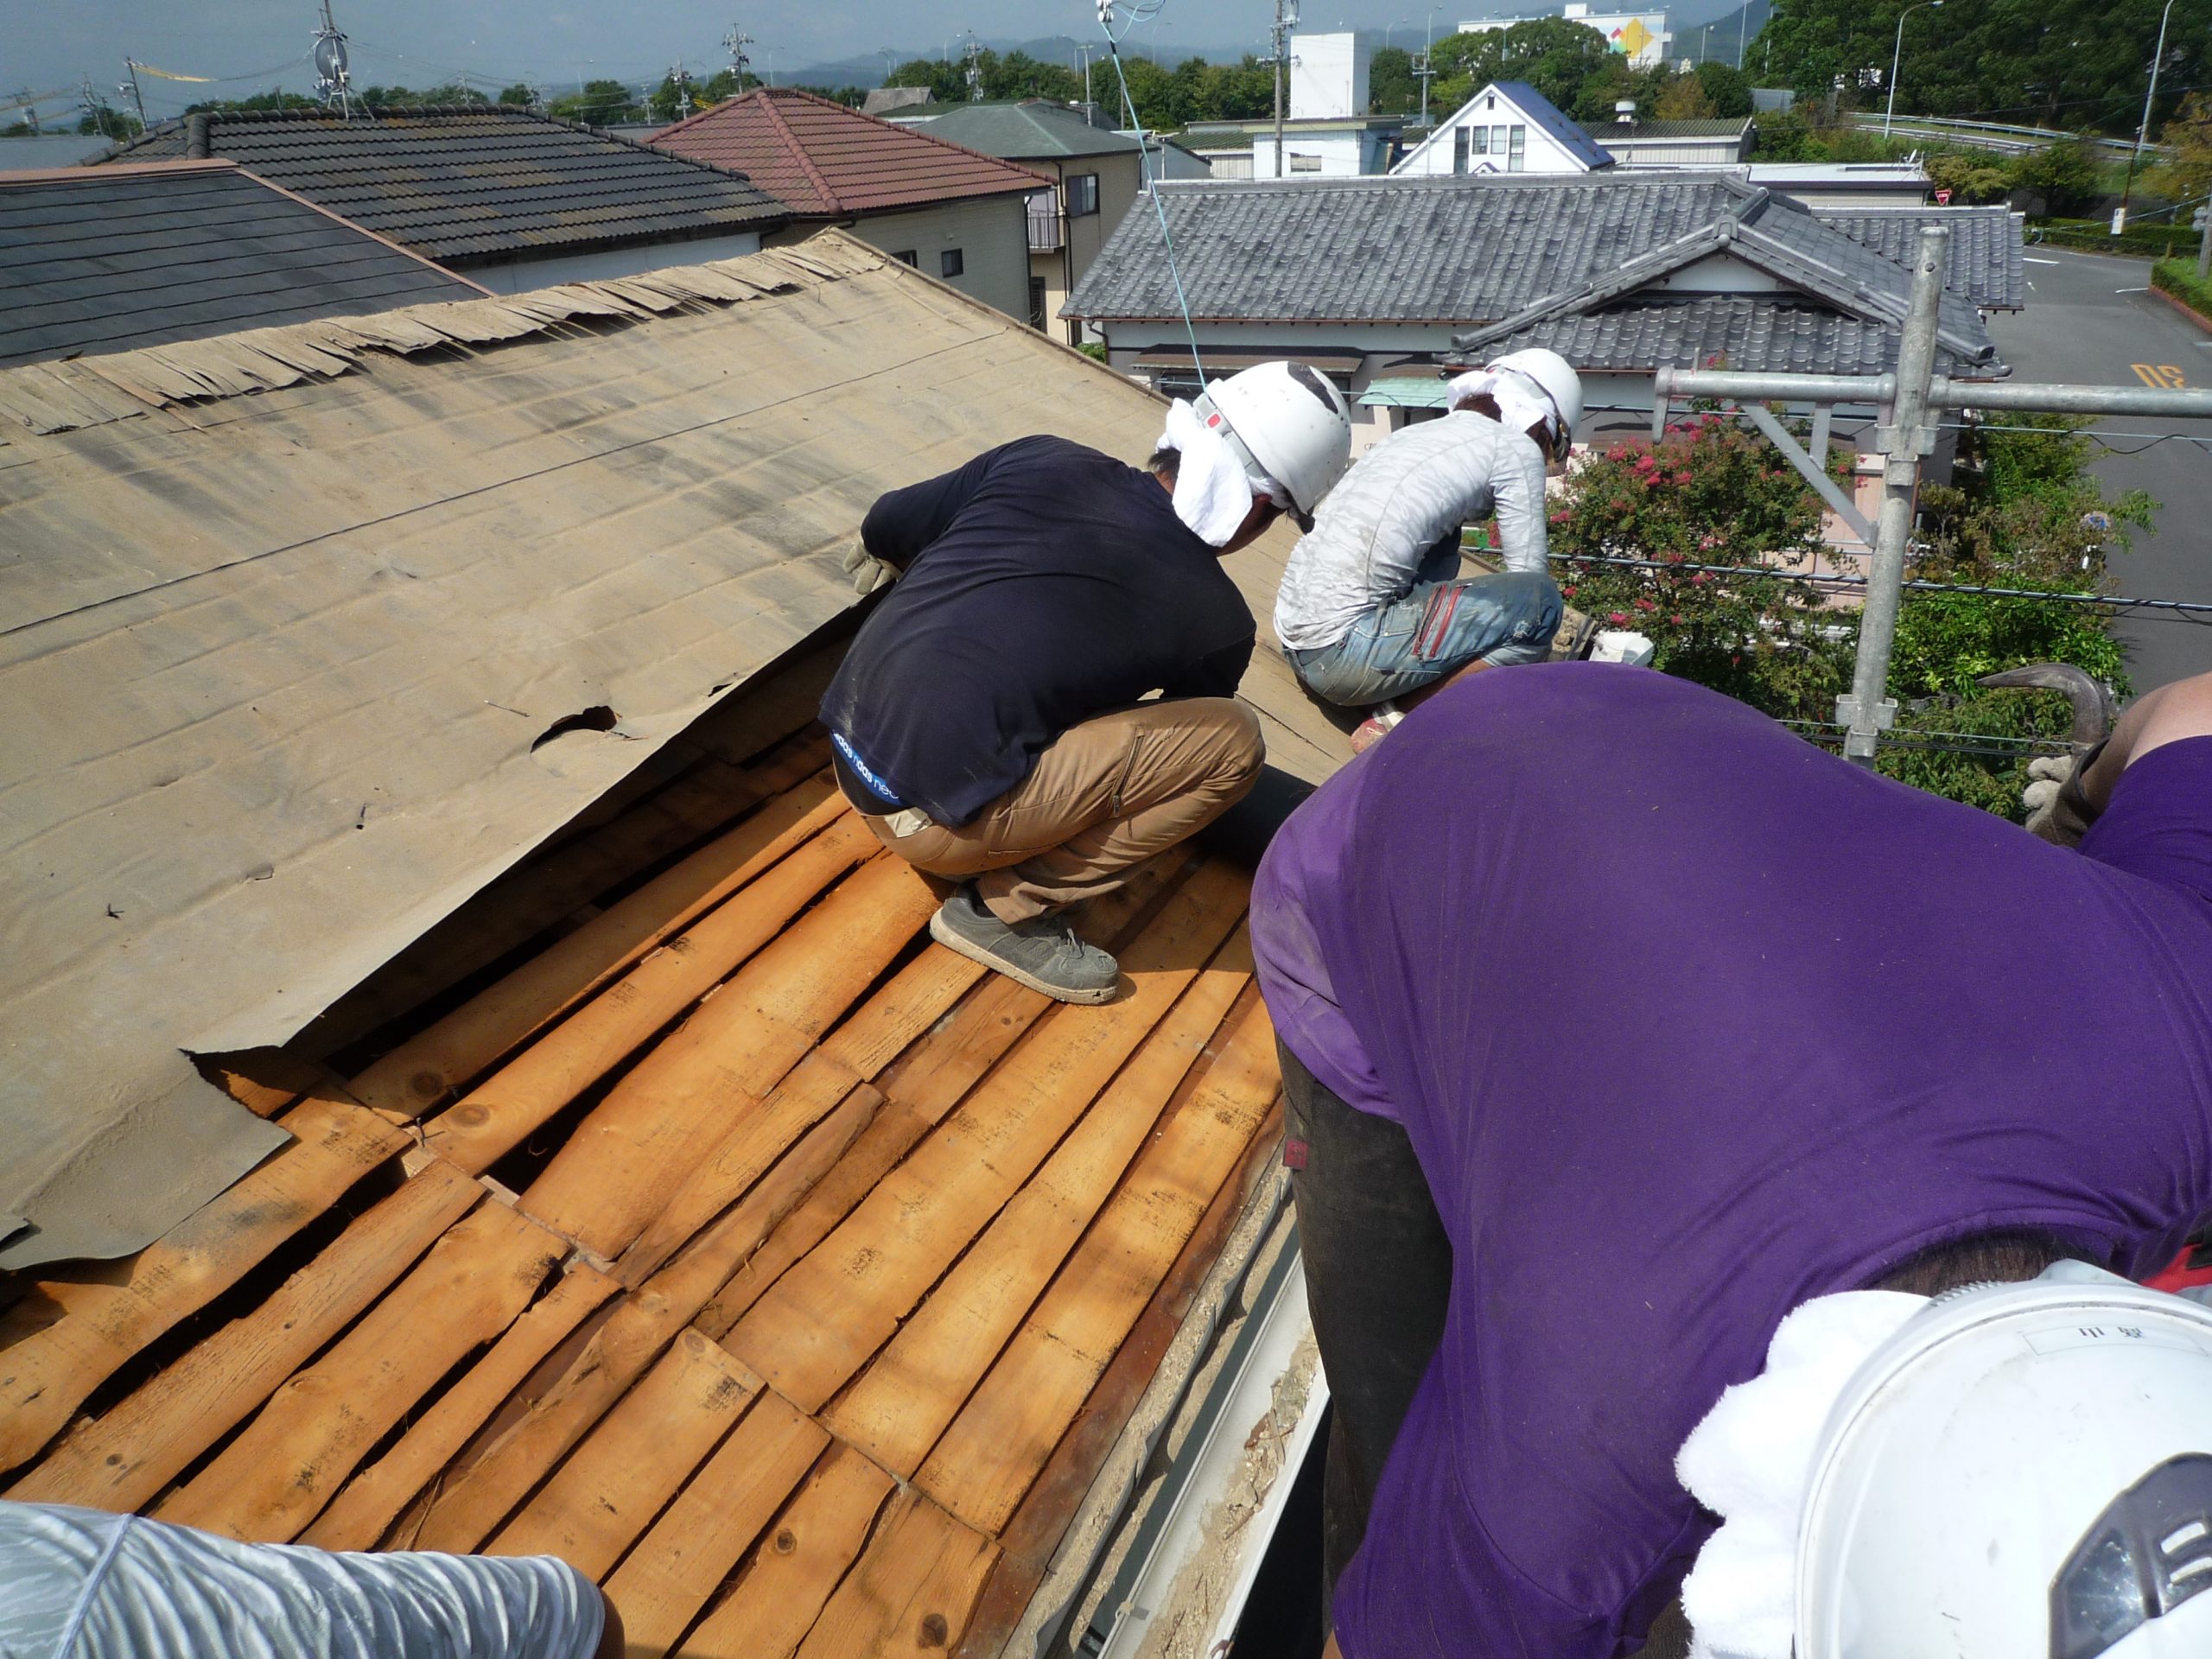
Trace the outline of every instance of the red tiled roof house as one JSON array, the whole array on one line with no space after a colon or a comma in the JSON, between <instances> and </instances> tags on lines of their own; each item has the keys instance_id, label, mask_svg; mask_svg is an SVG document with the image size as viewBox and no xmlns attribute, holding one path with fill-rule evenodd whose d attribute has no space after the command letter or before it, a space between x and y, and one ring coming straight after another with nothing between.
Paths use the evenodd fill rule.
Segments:
<instances>
[{"instance_id":1,"label":"red tiled roof house","mask_svg":"<svg viewBox=\"0 0 2212 1659\"><path fill-rule=\"evenodd\" d=\"M1052 180L1027 168L878 119L812 94L788 88L760 88L661 130L650 142L675 155L739 171L792 209L789 228L767 238L772 243L800 240L830 223L1010 315L1038 321L1029 273L1027 199L1052 187Z\"/></svg>"}]
</instances>

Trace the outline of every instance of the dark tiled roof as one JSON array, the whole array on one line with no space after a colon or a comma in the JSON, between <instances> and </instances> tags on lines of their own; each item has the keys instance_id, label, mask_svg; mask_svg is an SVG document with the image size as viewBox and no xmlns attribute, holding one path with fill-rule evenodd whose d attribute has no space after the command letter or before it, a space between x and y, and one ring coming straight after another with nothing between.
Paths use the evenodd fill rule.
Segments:
<instances>
[{"instance_id":1,"label":"dark tiled roof","mask_svg":"<svg viewBox=\"0 0 2212 1659\"><path fill-rule=\"evenodd\" d=\"M1661 365L1684 368L1718 366L1745 372L1795 372L1874 375L1895 369L1899 334L1892 327L1847 316L1816 305L1781 303L1736 295L1669 303L1625 303L1594 312L1562 314L1484 340L1480 350L1486 358L1535 346L1555 350L1585 372L1611 370L1646 373ZM1950 352L1940 352L1939 372L1992 374L1991 365L1969 365Z\"/></svg>"},{"instance_id":2,"label":"dark tiled roof","mask_svg":"<svg viewBox=\"0 0 2212 1659\"><path fill-rule=\"evenodd\" d=\"M1901 264L1909 261L1923 226L1946 226L1952 232L1947 262L1947 283L1974 303L1989 309L2022 310L2025 304L2024 218L2001 205L1969 207L1915 207L1872 209L1831 208L1810 203L1819 219Z\"/></svg>"},{"instance_id":3,"label":"dark tiled roof","mask_svg":"<svg viewBox=\"0 0 2212 1659\"><path fill-rule=\"evenodd\" d=\"M476 286L223 162L0 175L0 365L112 352L321 317L360 315L415 303L482 297Z\"/></svg>"},{"instance_id":4,"label":"dark tiled roof","mask_svg":"<svg viewBox=\"0 0 2212 1659\"><path fill-rule=\"evenodd\" d=\"M800 213L839 215L917 206L945 200L1037 191L1052 184L1051 178L915 129L897 125L794 88L760 88L658 132L652 143L677 155L740 171Z\"/></svg>"},{"instance_id":5,"label":"dark tiled roof","mask_svg":"<svg viewBox=\"0 0 2212 1659\"><path fill-rule=\"evenodd\" d=\"M1138 150L1138 140L1119 132L1094 126L1082 114L1062 105L1040 99L1016 103L959 105L912 124L929 134L988 155L1016 160L1079 156Z\"/></svg>"},{"instance_id":6,"label":"dark tiled roof","mask_svg":"<svg viewBox=\"0 0 2212 1659\"><path fill-rule=\"evenodd\" d=\"M1497 90L1510 98L1529 119L1573 155L1594 169L1611 166L1615 158L1528 82L1504 80L1496 83Z\"/></svg>"},{"instance_id":7,"label":"dark tiled roof","mask_svg":"<svg viewBox=\"0 0 2212 1659\"><path fill-rule=\"evenodd\" d=\"M1624 301L1711 254L1724 253L1788 286L1802 299L1876 324L1901 325L1910 283L1905 267L1823 222L1801 205L1719 173L1668 170L1667 174L1379 178L1334 181L1169 183L1159 187L1193 317L1211 321L1309 323L1404 321L1481 325L1466 340L1475 345L1554 316L1590 312ZM1175 299L1156 218L1135 213L1126 218L1067 303L1065 315L1108 321L1175 318ZM1963 296L1946 296L1941 337L1961 360L1994 360L1979 313Z\"/></svg>"},{"instance_id":8,"label":"dark tiled roof","mask_svg":"<svg viewBox=\"0 0 2212 1659\"><path fill-rule=\"evenodd\" d=\"M1193 316L1224 321L1483 321L1502 317L1571 280L1612 269L1624 257L1711 226L1746 194L1739 184L1706 175L1671 175L1640 188L1620 188L1599 175L1424 177L1168 182L1158 186ZM1068 314L1105 320L1177 317L1176 300L1155 215L1128 213L1076 289Z\"/></svg>"},{"instance_id":9,"label":"dark tiled roof","mask_svg":"<svg viewBox=\"0 0 2212 1659\"><path fill-rule=\"evenodd\" d=\"M1580 123L1577 130L1600 143L1617 138L1634 140L1655 140L1740 137L1751 124L1751 117L1732 118L1650 120Z\"/></svg>"},{"instance_id":10,"label":"dark tiled roof","mask_svg":"<svg viewBox=\"0 0 2212 1659\"><path fill-rule=\"evenodd\" d=\"M721 234L772 226L789 218L785 207L741 175L593 130L505 106L380 111L344 121L321 110L213 115L210 120L210 149L351 219L445 264L461 264ZM185 154L185 124L161 125L108 159L143 160Z\"/></svg>"}]
</instances>

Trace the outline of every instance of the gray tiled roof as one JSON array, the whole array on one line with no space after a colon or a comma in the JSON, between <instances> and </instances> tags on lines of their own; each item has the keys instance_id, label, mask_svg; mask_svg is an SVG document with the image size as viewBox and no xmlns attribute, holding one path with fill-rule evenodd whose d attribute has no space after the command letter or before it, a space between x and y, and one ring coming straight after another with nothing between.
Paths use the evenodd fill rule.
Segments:
<instances>
[{"instance_id":1,"label":"gray tiled roof","mask_svg":"<svg viewBox=\"0 0 2212 1659\"><path fill-rule=\"evenodd\" d=\"M1974 303L1988 309L2020 310L2025 304L2024 217L2000 205L1969 207L1911 207L1872 209L1827 208L1815 203L1812 209L1819 219L1902 264L1909 260L1922 226L1931 224L1948 226L1952 234L1947 262L1947 283Z\"/></svg>"},{"instance_id":2,"label":"gray tiled roof","mask_svg":"<svg viewBox=\"0 0 2212 1659\"><path fill-rule=\"evenodd\" d=\"M1645 251L1713 224L1749 194L1742 185L1712 175L1686 174L1624 189L1597 175L1427 177L1166 182L1159 188L1193 316L1226 321L1421 321L1471 324L1505 316L1568 281L1614 268L1624 254ZM1130 212L1076 289L1067 315L1106 320L1176 317L1176 300L1155 215Z\"/></svg>"},{"instance_id":3,"label":"gray tiled roof","mask_svg":"<svg viewBox=\"0 0 2212 1659\"><path fill-rule=\"evenodd\" d=\"M219 114L210 117L210 149L327 208L444 264L457 265L722 234L770 226L787 219L788 210L739 174L661 152L628 140L510 106L380 111L343 121L321 110ZM157 128L105 159L138 161L185 155L186 124L176 121Z\"/></svg>"},{"instance_id":4,"label":"gray tiled roof","mask_svg":"<svg viewBox=\"0 0 2212 1659\"><path fill-rule=\"evenodd\" d=\"M1655 140L1732 137L1739 139L1751 123L1751 118L1723 118L1591 122L1578 124L1579 130L1601 144L1614 139Z\"/></svg>"},{"instance_id":5,"label":"gray tiled roof","mask_svg":"<svg viewBox=\"0 0 2212 1659\"><path fill-rule=\"evenodd\" d=\"M404 305L481 297L477 287L225 162L180 162L165 166L0 175L0 365L108 353L317 318L366 314Z\"/></svg>"},{"instance_id":6,"label":"gray tiled roof","mask_svg":"<svg viewBox=\"0 0 2212 1659\"><path fill-rule=\"evenodd\" d=\"M1374 178L1334 181L1171 183L1159 186L1193 318L1211 321L1319 323L1408 321L1476 326L1469 345L1561 315L1616 305L1711 254L1724 253L1797 291L1791 302L1811 302L1874 324L1901 325L1910 283L1905 267L1819 219L1802 206L1723 174L1684 170L1659 175ZM1109 322L1175 318L1175 296L1154 215L1129 213L1067 303L1064 315ZM1947 294L1942 325L1943 346L1961 361L1994 361L1994 351L1973 304Z\"/></svg>"},{"instance_id":7,"label":"gray tiled roof","mask_svg":"<svg viewBox=\"0 0 2212 1659\"><path fill-rule=\"evenodd\" d=\"M1628 303L1593 312L1561 314L1482 342L1485 357L1536 346L1555 350L1585 372L1618 371L1648 373L1654 366L1719 366L1743 372L1808 372L1871 375L1890 372L1895 366L1899 334L1886 324L1866 321L1811 304L1783 304L1736 295L1668 303ZM1995 372L1989 364L1969 365L1949 352L1941 352L1937 372L1985 376Z\"/></svg>"},{"instance_id":8,"label":"gray tiled roof","mask_svg":"<svg viewBox=\"0 0 2212 1659\"><path fill-rule=\"evenodd\" d=\"M1138 141L1120 132L1094 126L1084 116L1061 105L1039 100L1014 103L982 103L952 106L942 113L908 122L929 135L990 156L1015 160L1080 156L1138 150Z\"/></svg>"}]
</instances>

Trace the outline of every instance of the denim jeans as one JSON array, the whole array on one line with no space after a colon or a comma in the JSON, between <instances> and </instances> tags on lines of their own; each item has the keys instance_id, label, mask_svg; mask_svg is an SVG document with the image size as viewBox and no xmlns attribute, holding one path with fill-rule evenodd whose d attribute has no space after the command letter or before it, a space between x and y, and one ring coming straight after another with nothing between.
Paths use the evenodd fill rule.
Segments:
<instances>
[{"instance_id":1,"label":"denim jeans","mask_svg":"<svg viewBox=\"0 0 2212 1659\"><path fill-rule=\"evenodd\" d=\"M1478 661L1498 666L1544 661L1562 619L1563 602L1555 582L1545 573L1503 573L1455 580L1460 557L1456 540L1440 544L1424 561L1408 594L1363 614L1343 639L1313 650L1287 649L1286 655L1306 688L1329 702L1350 707L1366 707L1418 690Z\"/></svg>"}]
</instances>

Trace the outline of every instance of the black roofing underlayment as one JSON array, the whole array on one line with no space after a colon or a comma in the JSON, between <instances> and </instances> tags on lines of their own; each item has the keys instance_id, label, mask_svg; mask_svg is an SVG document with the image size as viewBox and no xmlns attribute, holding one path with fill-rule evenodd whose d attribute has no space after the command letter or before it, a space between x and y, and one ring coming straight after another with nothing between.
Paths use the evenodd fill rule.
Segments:
<instances>
[{"instance_id":1,"label":"black roofing underlayment","mask_svg":"<svg viewBox=\"0 0 2212 1659\"><path fill-rule=\"evenodd\" d=\"M87 171L79 179L0 183L0 365L108 353L327 316L358 315L416 303L480 297L473 286L238 169L118 174Z\"/></svg>"},{"instance_id":2,"label":"black roofing underlayment","mask_svg":"<svg viewBox=\"0 0 2212 1659\"><path fill-rule=\"evenodd\" d=\"M658 240L677 240L767 227L789 218L788 209L741 175L602 132L501 105L359 112L348 121L320 110L213 116L209 120L209 150L413 250L453 266ZM103 159L136 162L186 155L188 129L180 122L167 124Z\"/></svg>"}]
</instances>

